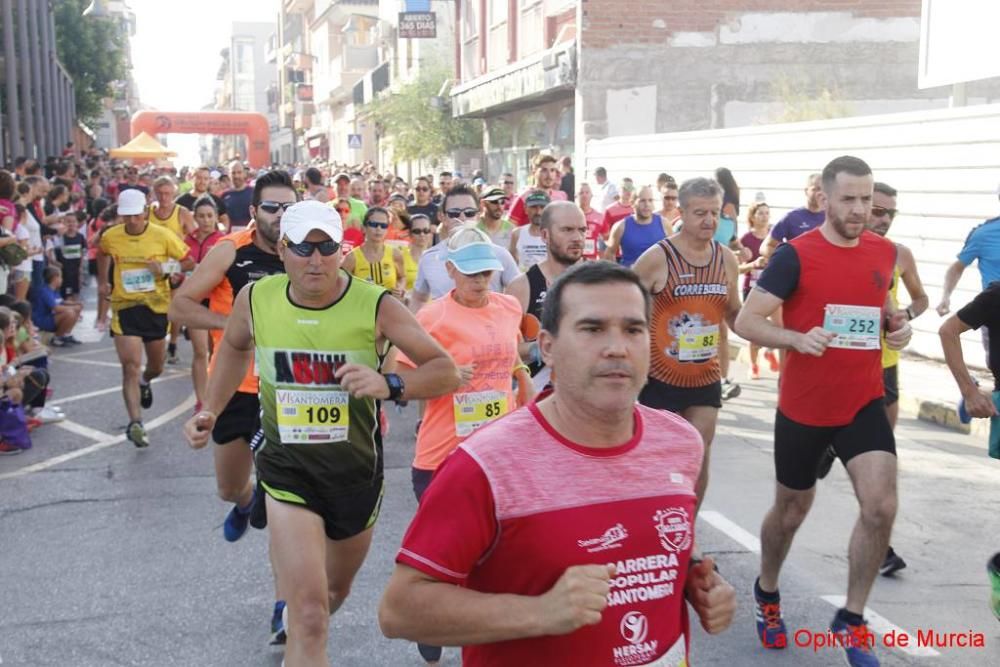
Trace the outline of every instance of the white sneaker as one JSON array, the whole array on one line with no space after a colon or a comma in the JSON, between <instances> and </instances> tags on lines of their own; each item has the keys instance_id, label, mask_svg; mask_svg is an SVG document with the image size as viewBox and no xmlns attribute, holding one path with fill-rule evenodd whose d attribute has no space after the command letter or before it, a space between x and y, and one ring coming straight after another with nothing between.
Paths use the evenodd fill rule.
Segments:
<instances>
[{"instance_id":1,"label":"white sneaker","mask_svg":"<svg viewBox=\"0 0 1000 667\"><path fill-rule=\"evenodd\" d=\"M35 411L32 416L40 420L43 424L48 423L52 423L61 421L65 419L65 415L61 412L58 412L50 407L44 407L39 410Z\"/></svg>"}]
</instances>

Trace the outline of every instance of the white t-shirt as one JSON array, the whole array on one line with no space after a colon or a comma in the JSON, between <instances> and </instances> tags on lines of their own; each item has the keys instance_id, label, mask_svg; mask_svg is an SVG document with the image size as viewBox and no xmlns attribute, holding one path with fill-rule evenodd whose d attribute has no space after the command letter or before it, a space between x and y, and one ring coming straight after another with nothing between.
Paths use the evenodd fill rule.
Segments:
<instances>
[{"instance_id":1,"label":"white t-shirt","mask_svg":"<svg viewBox=\"0 0 1000 667\"><path fill-rule=\"evenodd\" d=\"M29 238L29 248L43 248L40 223L34 217L30 210L22 223L28 228ZM30 257L31 261L40 262L45 262L44 254L39 253Z\"/></svg>"},{"instance_id":2,"label":"white t-shirt","mask_svg":"<svg viewBox=\"0 0 1000 667\"><path fill-rule=\"evenodd\" d=\"M38 225L29 214L22 218L22 222L16 228L14 234L16 239L20 242L26 242L29 247L31 246L31 235L29 229L30 224ZM15 268L18 270L30 273L32 269L32 260L30 256ZM40 237L40 229L39 231L39 239Z\"/></svg>"},{"instance_id":3,"label":"white t-shirt","mask_svg":"<svg viewBox=\"0 0 1000 667\"><path fill-rule=\"evenodd\" d=\"M592 201L592 208L603 214L609 206L611 206L619 195L618 190L614 183L609 180L602 185L594 185L595 195Z\"/></svg>"}]
</instances>

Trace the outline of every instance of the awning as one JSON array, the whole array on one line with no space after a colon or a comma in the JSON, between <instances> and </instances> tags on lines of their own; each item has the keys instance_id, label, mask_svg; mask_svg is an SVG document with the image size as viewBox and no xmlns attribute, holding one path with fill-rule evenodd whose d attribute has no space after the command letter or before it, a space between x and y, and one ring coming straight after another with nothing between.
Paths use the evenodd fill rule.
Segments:
<instances>
[{"instance_id":1,"label":"awning","mask_svg":"<svg viewBox=\"0 0 1000 667\"><path fill-rule=\"evenodd\" d=\"M166 148L146 132L139 132L141 133L123 146L113 149L109 152L110 157L120 159L154 159L168 157L176 157L177 153Z\"/></svg>"}]
</instances>

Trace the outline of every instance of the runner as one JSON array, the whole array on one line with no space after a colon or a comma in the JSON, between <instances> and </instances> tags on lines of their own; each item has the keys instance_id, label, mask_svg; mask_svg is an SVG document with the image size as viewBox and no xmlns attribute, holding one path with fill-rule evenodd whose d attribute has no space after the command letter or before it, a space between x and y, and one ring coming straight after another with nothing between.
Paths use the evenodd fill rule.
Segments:
<instances>
[{"instance_id":1,"label":"runner","mask_svg":"<svg viewBox=\"0 0 1000 667\"><path fill-rule=\"evenodd\" d=\"M680 223L680 214L678 206L678 190L676 182L672 180L667 180L659 189L661 196L661 208L658 212L662 219L671 226L671 234L677 231L675 227Z\"/></svg>"},{"instance_id":2,"label":"runner","mask_svg":"<svg viewBox=\"0 0 1000 667\"><path fill-rule=\"evenodd\" d=\"M462 230L449 239L448 270L456 286L449 294L435 300L419 311L417 321L452 357L462 370L464 382L457 391L427 401L417 439L412 472L413 490L419 502L435 471L457 446L481 426L528 402L534 394L528 370L520 361L517 348L520 337L521 307L511 296L489 292L490 273L503 269L490 244L482 242L481 234L473 230ZM440 661L441 647L419 644L417 649L427 662ZM412 368L412 362L402 354L398 361L404 368ZM515 378L519 381L516 401L512 382Z\"/></svg>"},{"instance_id":3,"label":"runner","mask_svg":"<svg viewBox=\"0 0 1000 667\"><path fill-rule=\"evenodd\" d=\"M650 379L638 397L641 404L649 407L676 413L692 424L699 432L704 444L704 455L695 489L699 507L708 485L711 447L721 406L721 382L719 332L722 321L733 323L740 308L737 260L731 252L713 239L722 205L722 189L713 179L697 178L684 182L678 190L682 224L676 234L655 244L642 254L634 268L643 284L653 296L650 342Z\"/></svg>"},{"instance_id":4,"label":"runner","mask_svg":"<svg viewBox=\"0 0 1000 667\"><path fill-rule=\"evenodd\" d=\"M153 183L153 191L156 202L149 206L147 216L149 222L159 225L170 231L183 241L187 235L195 231L196 225L193 216L194 204L188 208L177 204L174 200L176 193L176 185L172 177L164 175L157 178ZM178 364L180 360L177 354L177 344L180 333L180 325L170 322L166 363L173 365ZM179 283L175 276L170 276L170 288L174 290ZM194 359L191 366L194 372Z\"/></svg>"},{"instance_id":5,"label":"runner","mask_svg":"<svg viewBox=\"0 0 1000 667\"><path fill-rule=\"evenodd\" d=\"M494 244L504 247L511 247L511 238L516 227L506 216L505 210L508 201L507 196L501 188L494 188L487 190L481 198L482 212L477 227L488 234Z\"/></svg>"},{"instance_id":6,"label":"runner","mask_svg":"<svg viewBox=\"0 0 1000 667\"><path fill-rule=\"evenodd\" d=\"M380 606L379 621L385 635L440 645L462 645L464 665L618 665L623 654L636 664L684 665L688 657L687 598L707 632L714 634L727 628L736 609L735 592L713 569L711 558L700 562L692 553L696 478L701 450L698 433L678 417L636 405L635 400L645 380L649 361L648 296L631 271L605 262L584 262L556 279L546 298L540 347L561 381L528 406L474 432L439 468L408 530ZM669 581L671 585L642 585L649 580ZM511 457L511 443L517 442L519 454Z\"/></svg>"},{"instance_id":7,"label":"runner","mask_svg":"<svg viewBox=\"0 0 1000 667\"><path fill-rule=\"evenodd\" d=\"M206 166L200 166L193 173L193 188L177 198L176 202L185 208L192 211L195 202L201 197L207 194L212 197L216 204L219 220L224 230L229 231L229 222L228 213L224 201L219 197L209 192L209 187L212 179L210 167Z\"/></svg>"},{"instance_id":8,"label":"runner","mask_svg":"<svg viewBox=\"0 0 1000 667\"><path fill-rule=\"evenodd\" d=\"M524 226L530 223L530 215L528 211L526 197L538 190L543 191L548 197L549 201L566 200L566 194L558 189L560 177L556 159L553 155L539 153L532 161L533 179L532 185L524 190L515 200L510 209L509 218L515 225Z\"/></svg>"},{"instance_id":9,"label":"runner","mask_svg":"<svg viewBox=\"0 0 1000 667\"><path fill-rule=\"evenodd\" d=\"M176 292L170 308L170 319L181 323L194 333L208 329L213 341L213 348L217 352L236 297L244 286L266 276L284 272L284 267L277 255L278 227L283 212L297 200L297 194L287 172L275 170L260 175L255 183L251 205L252 225L245 230L223 237ZM257 376L252 366L217 419L211 434L216 446L213 450L218 495L225 502L234 504L225 520L223 534L227 541L233 542L241 538L247 530L255 498L254 485L251 478L253 458L249 445L257 429L260 409ZM285 603L275 574L276 601L271 618L271 644L284 644L285 635L282 613ZM218 359L213 355L209 372L214 373Z\"/></svg>"},{"instance_id":10,"label":"runner","mask_svg":"<svg viewBox=\"0 0 1000 667\"><path fill-rule=\"evenodd\" d=\"M146 217L146 196L137 189L126 189L119 195L117 211L123 223L104 230L99 243L97 278L100 292L110 297L112 320L110 329L123 373L122 390L126 409L130 420L126 430L127 439L137 447L149 447L149 440L142 422L142 409L150 408L154 399L150 382L162 372L170 292L165 265L170 260L180 260L181 269L189 270L195 267L188 248L180 238L163 228L149 223ZM110 283L109 261L113 261L113 289ZM142 370L143 347L146 354L146 368Z\"/></svg>"},{"instance_id":11,"label":"runner","mask_svg":"<svg viewBox=\"0 0 1000 667\"><path fill-rule=\"evenodd\" d=\"M186 423L185 432L193 447L205 446L217 415L235 393L254 359L259 368L262 431L255 459L260 486L264 489L273 563L287 598L288 637L286 659L292 665L326 665L329 616L343 603L368 550L383 494L382 442L375 415L379 401L430 398L457 389L460 376L453 362L397 300L386 297L385 289L355 279L340 271L342 227L338 213L318 201L304 201L289 208L281 218L278 251L287 273L269 276L240 290L218 349L204 410ZM420 367L384 376L379 372L381 355L392 343Z\"/></svg>"},{"instance_id":12,"label":"runner","mask_svg":"<svg viewBox=\"0 0 1000 667\"><path fill-rule=\"evenodd\" d=\"M744 275L742 294L744 303L756 283L767 261L761 254L761 246L768 237L770 230L770 209L766 202L756 202L749 207L747 216L750 229L740 240L742 245L750 251L750 259L739 265L739 272ZM750 363L749 380L760 380L759 359L760 346L751 342L749 346ZM773 350L765 350L764 356L772 372L778 372L780 367Z\"/></svg>"},{"instance_id":13,"label":"runner","mask_svg":"<svg viewBox=\"0 0 1000 667\"><path fill-rule=\"evenodd\" d=\"M191 257L197 265L205 258L209 251L224 236L218 229L217 209L213 200L209 196L204 196L195 203L194 216L197 228L185 237L185 241L190 251ZM207 384L209 356L209 331L204 329L185 329L192 346L191 374L196 400L194 411L199 413L203 401ZM183 325L172 321L172 327ZM180 205L174 208L181 209ZM168 348L168 360L170 353Z\"/></svg>"},{"instance_id":14,"label":"runner","mask_svg":"<svg viewBox=\"0 0 1000 667\"><path fill-rule=\"evenodd\" d=\"M250 210L252 203L253 190L247 182L247 175L246 170L242 162L238 160L233 160L228 167L230 177L232 184L231 188L222 194L222 199L230 220L231 231L239 231L246 227L252 218Z\"/></svg>"},{"instance_id":15,"label":"runner","mask_svg":"<svg viewBox=\"0 0 1000 667\"><path fill-rule=\"evenodd\" d=\"M432 246L434 232L430 220L425 214L414 214L410 219L410 244L402 249L404 264L404 271L406 279L407 302L417 280L419 262L425 251Z\"/></svg>"},{"instance_id":16,"label":"runner","mask_svg":"<svg viewBox=\"0 0 1000 667\"><path fill-rule=\"evenodd\" d=\"M546 259L530 267L527 272L517 277L506 289L506 293L516 298L521 306L521 312L532 316L539 322L542 318L542 309L547 292L553 281L571 267L581 261L585 245L587 224L579 207L569 202L553 202L543 209L540 224L541 233L547 249ZM520 357L528 361L528 366L536 391L544 388L551 378L551 371L542 360L538 340L524 340L519 347Z\"/></svg>"},{"instance_id":17,"label":"runner","mask_svg":"<svg viewBox=\"0 0 1000 667\"><path fill-rule=\"evenodd\" d=\"M546 246L542 236L540 225L543 209L552 201L544 191L536 190L527 194L524 199L524 207L529 218L529 224L516 228L511 235L508 248L511 255L517 263L520 270L524 271L546 258Z\"/></svg>"},{"instance_id":18,"label":"runner","mask_svg":"<svg viewBox=\"0 0 1000 667\"><path fill-rule=\"evenodd\" d=\"M587 226L587 233L584 246L583 257L588 260L596 260L600 258L603 247L603 240L601 236L601 231L603 227L603 215L592 207L593 193L590 183L582 182L577 193L577 201L581 210L584 214Z\"/></svg>"},{"instance_id":19,"label":"runner","mask_svg":"<svg viewBox=\"0 0 1000 667\"><path fill-rule=\"evenodd\" d=\"M779 244L790 241L800 235L822 225L825 219L825 211L823 198L824 194L821 174L813 173L808 178L805 191L806 199L806 206L789 211L772 229L770 237L761 249L761 255L768 258L772 255Z\"/></svg>"},{"instance_id":20,"label":"runner","mask_svg":"<svg viewBox=\"0 0 1000 667\"><path fill-rule=\"evenodd\" d=\"M401 250L384 243L389 225L389 212L383 207L372 207L367 210L363 221L365 240L360 246L354 248L342 261L342 268L347 272L364 281L384 287L401 300L405 295L405 270Z\"/></svg>"},{"instance_id":21,"label":"runner","mask_svg":"<svg viewBox=\"0 0 1000 667\"><path fill-rule=\"evenodd\" d=\"M629 267L633 266L642 254L671 233L672 225L654 211L655 202L652 188L644 185L638 192L635 202L635 213L626 216L612 227L604 257L607 261L616 261L621 250L620 263Z\"/></svg>"},{"instance_id":22,"label":"runner","mask_svg":"<svg viewBox=\"0 0 1000 667\"><path fill-rule=\"evenodd\" d=\"M783 648L789 641L781 613L778 578L795 534L814 500L818 463L830 443L847 468L861 512L850 539L848 587L845 606L838 610L830 626L851 665L878 665L871 634L862 616L870 589L887 549L897 506L895 441L884 409L880 333L887 327L886 346L900 350L912 335L906 314L891 308L889 289L897 257L894 244L864 229L872 208L873 178L869 166L855 157L841 156L828 164L821 175L826 207L825 222L817 229L793 239L774 254L740 314L735 329L743 338L765 346L789 350L780 388L775 427L776 498L761 527L761 571L754 585L757 636L766 648ZM784 329L766 319L780 306L784 308Z\"/></svg>"},{"instance_id":23,"label":"runner","mask_svg":"<svg viewBox=\"0 0 1000 667\"><path fill-rule=\"evenodd\" d=\"M968 304L946 320L939 331L945 359L963 397L965 408L970 418L990 418L989 444L988 455L995 459L1000 459L1000 348L999 336L990 337L990 348L987 355L990 370L994 379L994 389L992 394L983 392L972 379L964 358L960 336L968 330L990 327L994 331L1000 331L1000 282L994 282ZM991 585L991 608L996 618L1000 621L1000 551L991 557L986 566Z\"/></svg>"}]
</instances>

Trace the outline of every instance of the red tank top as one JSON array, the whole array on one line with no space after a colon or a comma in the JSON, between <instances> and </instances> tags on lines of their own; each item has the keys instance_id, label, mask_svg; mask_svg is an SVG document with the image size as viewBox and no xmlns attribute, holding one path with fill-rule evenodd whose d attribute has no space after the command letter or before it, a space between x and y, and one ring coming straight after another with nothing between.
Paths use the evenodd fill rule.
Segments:
<instances>
[{"instance_id":1,"label":"red tank top","mask_svg":"<svg viewBox=\"0 0 1000 667\"><path fill-rule=\"evenodd\" d=\"M830 243L819 230L814 230L789 241L798 255L800 269L797 287L782 307L784 327L802 333L820 325L831 329L828 306L879 308L878 330L873 333L877 339L882 323L886 297L891 284L897 251L893 243L871 232L864 231L856 247L842 247ZM796 422L814 426L836 426L849 424L861 408L884 394L880 349L853 349L829 347L820 358L789 350L779 392L779 408L784 415Z\"/></svg>"},{"instance_id":2,"label":"red tank top","mask_svg":"<svg viewBox=\"0 0 1000 667\"><path fill-rule=\"evenodd\" d=\"M653 297L650 341L651 347L650 376L658 381L675 386L692 388L706 386L720 380L721 376L718 357L719 327L724 316L728 297L728 283L721 245L713 240L711 258L704 266L689 263L667 238L657 244L667 256L668 277L664 288Z\"/></svg>"}]
</instances>

